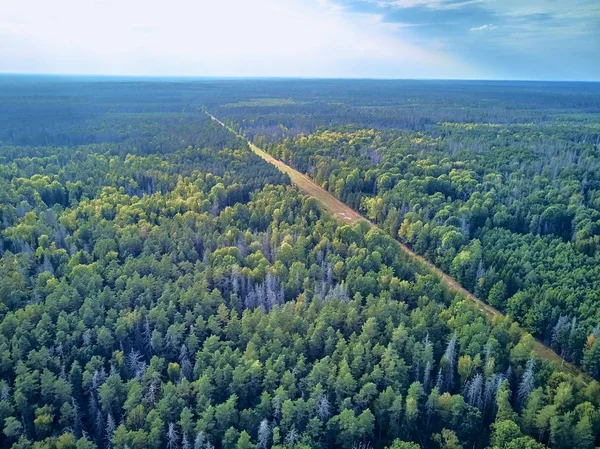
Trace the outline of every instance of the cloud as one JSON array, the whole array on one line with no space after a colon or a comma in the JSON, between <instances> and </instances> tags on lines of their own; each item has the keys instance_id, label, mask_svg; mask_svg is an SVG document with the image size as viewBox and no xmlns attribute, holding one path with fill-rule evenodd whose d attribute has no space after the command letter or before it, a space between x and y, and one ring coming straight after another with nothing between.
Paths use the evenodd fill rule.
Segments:
<instances>
[{"instance_id":1,"label":"cloud","mask_svg":"<svg viewBox=\"0 0 600 449\"><path fill-rule=\"evenodd\" d=\"M424 6L434 8L438 5L445 2L445 0L396 0L386 1L384 0L377 3L382 7L405 8L411 8L415 7Z\"/></svg>"},{"instance_id":2,"label":"cloud","mask_svg":"<svg viewBox=\"0 0 600 449\"><path fill-rule=\"evenodd\" d=\"M314 76L337 77L438 77L442 74L449 77L464 77L469 71L453 58L400 37L396 25L383 22L381 16L348 11L337 3L324 0L264 0L253 2L245 0L170 0L168 4L161 0L56 0L49 2L34 0L7 3L3 16L12 20L0 19L0 71L40 72L218 76Z\"/></svg>"},{"instance_id":3,"label":"cloud","mask_svg":"<svg viewBox=\"0 0 600 449\"><path fill-rule=\"evenodd\" d=\"M600 60L597 56L600 39L600 1L595 0L335 0L350 9L382 17L383 22L413 25L398 28L409 41L445 54L491 77L526 79L569 79L600 80Z\"/></svg>"},{"instance_id":4,"label":"cloud","mask_svg":"<svg viewBox=\"0 0 600 449\"><path fill-rule=\"evenodd\" d=\"M420 7L425 7L434 10L444 10L459 9L471 5L482 3L484 0L380 0L378 4L383 7L389 7L401 9Z\"/></svg>"},{"instance_id":5,"label":"cloud","mask_svg":"<svg viewBox=\"0 0 600 449\"><path fill-rule=\"evenodd\" d=\"M0 20L0 72L93 73L126 74L224 76L387 77L433 78L484 77L539 78L561 76L568 78L599 79L600 60L596 57L600 40L600 2L596 0L196 0L55 0L19 0L3 4ZM497 28L503 32L489 32Z\"/></svg>"},{"instance_id":6,"label":"cloud","mask_svg":"<svg viewBox=\"0 0 600 449\"><path fill-rule=\"evenodd\" d=\"M470 28L469 32L478 32L492 30L498 28L492 24L485 24L478 27L474 27Z\"/></svg>"}]
</instances>

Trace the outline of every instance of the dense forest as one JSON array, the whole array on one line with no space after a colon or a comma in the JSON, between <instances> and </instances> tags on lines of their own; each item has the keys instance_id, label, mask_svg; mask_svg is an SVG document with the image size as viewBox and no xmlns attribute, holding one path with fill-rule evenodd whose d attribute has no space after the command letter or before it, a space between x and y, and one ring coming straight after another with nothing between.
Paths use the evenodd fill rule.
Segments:
<instances>
[{"instance_id":1,"label":"dense forest","mask_svg":"<svg viewBox=\"0 0 600 449\"><path fill-rule=\"evenodd\" d=\"M593 119L598 97L558 95L543 123L526 123L536 114L524 107L514 116L525 123L512 123L500 111L456 116L463 120L477 115L482 123L447 124L454 102L475 106L486 86L459 86L463 95L445 85L391 85L344 82L289 81L288 89L297 99L282 96L286 81L150 81L3 77L0 81L0 446L7 448L66 449L109 448L391 448L592 449L600 443L600 388L596 382L581 382L533 353L533 337L509 318L488 321L472 304L450 293L438 280L400 251L394 238L400 238L537 335L545 336L568 359L582 364L592 375L600 362L598 301L595 297L595 166L598 132ZM314 199L301 194L284 175L252 153L245 141L209 119L202 108L215 108L277 156L313 176L328 189L381 225L382 230L340 223L323 213ZM391 111L418 93L424 103L411 130L400 117L393 125ZM569 108L589 112L574 129L553 122ZM535 107L547 107L547 96L530 91L522 94ZM284 115L298 124L253 127L254 120L276 123ZM437 95L449 106L426 118ZM538 156L554 141L555 163ZM354 112L331 99L354 101ZM537 128L548 126L557 132L547 136ZM505 91L490 86L489 96Z\"/></svg>"},{"instance_id":2,"label":"dense forest","mask_svg":"<svg viewBox=\"0 0 600 449\"><path fill-rule=\"evenodd\" d=\"M507 83L501 93L492 85L482 99L479 84L462 95L453 90L437 101L425 95L396 104L400 97L394 97L377 107L352 103L343 115L294 136L263 126L270 120L280 120L290 106L283 101L277 113L272 101L268 110L260 101L235 104L222 106L220 113L271 154L312 177L322 186L458 280L463 286L519 322L567 360L580 365L592 376L600 377L600 252L600 92L597 86L514 84ZM227 111L240 109L249 117L240 122L237 111L227 115ZM306 123L306 118L298 112L298 123ZM431 111L434 100L440 108Z\"/></svg>"}]
</instances>

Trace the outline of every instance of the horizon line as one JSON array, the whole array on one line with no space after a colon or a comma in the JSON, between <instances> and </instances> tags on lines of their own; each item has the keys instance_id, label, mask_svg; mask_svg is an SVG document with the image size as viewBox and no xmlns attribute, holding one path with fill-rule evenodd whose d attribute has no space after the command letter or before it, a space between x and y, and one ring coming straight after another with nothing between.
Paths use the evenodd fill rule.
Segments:
<instances>
[{"instance_id":1,"label":"horizon line","mask_svg":"<svg viewBox=\"0 0 600 449\"><path fill-rule=\"evenodd\" d=\"M135 74L69 73L20 72L0 71L0 77L10 76L72 78L74 77L87 78L124 78L142 80L158 80L162 79L181 80L308 80L334 80L363 81L439 81L472 82L524 82L539 83L543 82L552 83L600 83L600 79L595 80L589 79L550 79L504 78L431 78L427 77L419 78L405 77L407 78L395 77L375 77L329 76L275 76L263 75L259 76L237 75L169 75Z\"/></svg>"}]
</instances>

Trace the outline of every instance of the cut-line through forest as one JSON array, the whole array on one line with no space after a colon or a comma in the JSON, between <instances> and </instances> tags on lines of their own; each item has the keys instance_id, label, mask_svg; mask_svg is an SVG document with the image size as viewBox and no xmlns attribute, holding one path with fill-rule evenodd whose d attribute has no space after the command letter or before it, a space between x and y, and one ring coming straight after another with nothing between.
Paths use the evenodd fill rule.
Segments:
<instances>
[{"instance_id":1,"label":"cut-line through forest","mask_svg":"<svg viewBox=\"0 0 600 449\"><path fill-rule=\"evenodd\" d=\"M293 184L303 191L316 199L322 207L334 217L342 222L353 223L357 221L366 221L372 228L377 226L347 205L336 198L330 193L310 179L307 175L303 174L281 161L273 157L207 111L205 112L209 117L236 135L246 140L252 151L266 161L275 166L281 171L289 176ZM446 287L474 303L478 310L492 320L496 317L504 317L501 312L478 298L460 285L460 283L402 243L397 241L398 247L412 258L417 261L438 277ZM585 373L570 363L561 358L556 352L535 338L534 347L535 351L540 357L556 364L563 370L579 378L583 385L588 385L592 379Z\"/></svg>"}]
</instances>

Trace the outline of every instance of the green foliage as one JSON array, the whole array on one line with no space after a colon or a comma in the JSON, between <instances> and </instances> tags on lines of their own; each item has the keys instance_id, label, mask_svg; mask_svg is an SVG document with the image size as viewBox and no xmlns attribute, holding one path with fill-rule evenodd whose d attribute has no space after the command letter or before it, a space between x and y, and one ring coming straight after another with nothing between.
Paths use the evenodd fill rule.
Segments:
<instances>
[{"instance_id":1,"label":"green foliage","mask_svg":"<svg viewBox=\"0 0 600 449\"><path fill-rule=\"evenodd\" d=\"M419 445L415 443L402 441L398 439L397 439L387 448L390 449L420 449Z\"/></svg>"},{"instance_id":2,"label":"green foliage","mask_svg":"<svg viewBox=\"0 0 600 449\"><path fill-rule=\"evenodd\" d=\"M495 116L491 122L480 121L489 111L484 108L470 116L468 122L459 121L464 110L456 106L450 109L456 116L417 131L383 125L378 129L347 127L345 123L267 144L265 148L274 156L306 173L340 199L356 209L459 281L463 286L516 320L534 335L547 342L568 361L579 365L585 357L586 370L596 377L600 375L594 349L585 348L586 337L598 332L600 304L595 293L599 288L600 205L596 180L600 177L597 164L598 148L588 137L600 138L597 115L590 114L589 120L581 121L565 116L542 123L507 123ZM244 120L245 133L255 132L256 122ZM399 114L405 112L403 104L385 107ZM387 123L387 117L375 115L374 123ZM269 141L276 137L266 130L262 140ZM290 126L304 119L296 117L285 121ZM359 121L364 117L357 113L352 117ZM454 95L444 90L442 98Z\"/></svg>"},{"instance_id":3,"label":"green foliage","mask_svg":"<svg viewBox=\"0 0 600 449\"><path fill-rule=\"evenodd\" d=\"M505 320L490 323L466 301L447 299L439 282L405 257L388 234L360 225L343 225L322 214L315 202L287 185L289 179L252 154L245 143L209 120L194 105L199 86L164 87L149 82L111 89L71 87L78 114L57 99L50 106L16 99L30 91L18 86L1 102L0 207L0 418L3 448L251 448L363 447L409 449L420 447L538 447L542 444L589 449L600 429L597 396L593 385L586 390L542 361L536 364L527 400L517 398L534 342ZM498 206L482 192L470 214L460 209L480 184L497 182L493 171L485 175L456 161L418 160L415 153L433 151L433 138L424 134L399 137L369 130L324 131L270 148L299 163L313 163L324 185L417 247L475 288L495 290L498 300L520 311L531 298L524 289L515 301L512 284L486 266L487 237L461 229L463 212L481 226L512 226L515 210ZM598 369L596 340L565 319L556 336L567 345L585 344L584 365L591 372ZM227 108L235 115L249 108L304 107L304 102L258 100L250 102L224 90L210 101L237 104ZM547 235L566 233L573 208L547 205L538 214L547 226ZM402 170L376 170L383 157L402 165ZM25 122L5 111L16 105L32 117ZM369 160L370 168L347 163L344 155ZM303 146L322 153L309 160L302 155ZM588 252L593 234L581 235ZM477 280L481 259L488 271ZM439 125L453 133L454 125Z\"/></svg>"}]
</instances>

